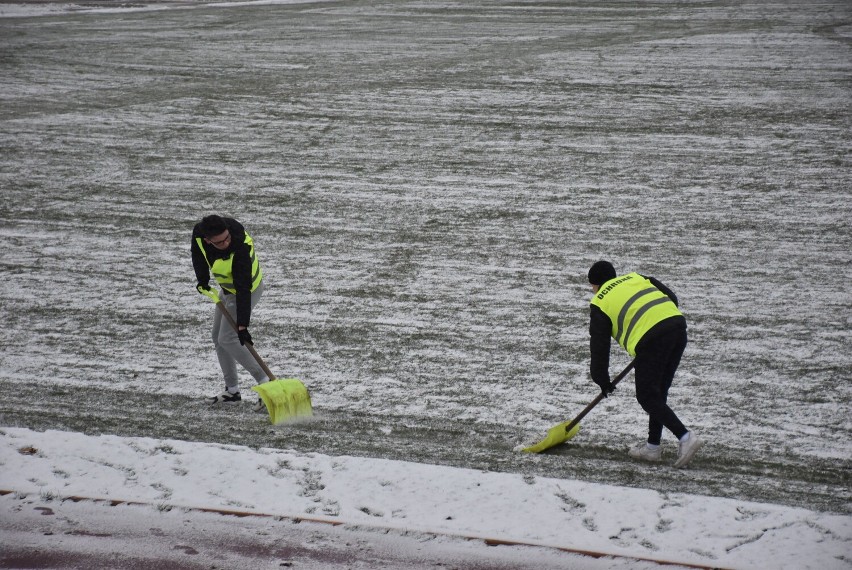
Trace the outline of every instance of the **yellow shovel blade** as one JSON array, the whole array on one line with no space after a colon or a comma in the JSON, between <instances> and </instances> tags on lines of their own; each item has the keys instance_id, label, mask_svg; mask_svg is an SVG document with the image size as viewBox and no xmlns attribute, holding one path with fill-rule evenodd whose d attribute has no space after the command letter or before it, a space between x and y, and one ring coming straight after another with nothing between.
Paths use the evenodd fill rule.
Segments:
<instances>
[{"instance_id":1,"label":"yellow shovel blade","mask_svg":"<svg viewBox=\"0 0 852 570\"><path fill-rule=\"evenodd\" d=\"M252 387L253 391L257 392L264 403L269 414L271 424L276 425L291 418L313 416L311 400L307 388L300 380L293 378L287 379L277 379Z\"/></svg>"},{"instance_id":2,"label":"yellow shovel blade","mask_svg":"<svg viewBox=\"0 0 852 570\"><path fill-rule=\"evenodd\" d=\"M578 433L580 429L580 424L578 423L569 431L565 430L572 421L566 421L550 429L545 438L541 441L528 447L522 449L523 452L532 453L538 453L557 445L563 443Z\"/></svg>"}]
</instances>

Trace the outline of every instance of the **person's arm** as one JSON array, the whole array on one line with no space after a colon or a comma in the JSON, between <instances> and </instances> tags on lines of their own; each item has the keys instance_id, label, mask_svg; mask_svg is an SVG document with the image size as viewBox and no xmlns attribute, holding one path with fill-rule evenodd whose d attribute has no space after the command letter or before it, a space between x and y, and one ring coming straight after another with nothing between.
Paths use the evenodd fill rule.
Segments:
<instances>
[{"instance_id":1,"label":"person's arm","mask_svg":"<svg viewBox=\"0 0 852 570\"><path fill-rule=\"evenodd\" d=\"M208 263L196 240L201 236L196 227L195 228L192 235L191 250L191 257L193 266L197 280L197 284L207 287L209 284L210 275Z\"/></svg>"},{"instance_id":2,"label":"person's arm","mask_svg":"<svg viewBox=\"0 0 852 570\"><path fill-rule=\"evenodd\" d=\"M225 222L231 235L231 244L229 249L233 252L232 269L233 282L236 293L236 322L239 330L246 328L250 325L251 308L252 263L248 246L245 242L245 228L241 223L232 218L224 218Z\"/></svg>"},{"instance_id":3,"label":"person's arm","mask_svg":"<svg viewBox=\"0 0 852 570\"><path fill-rule=\"evenodd\" d=\"M609 369L610 352L611 322L608 316L598 307L590 304L590 372L593 381L600 386L606 385L610 382Z\"/></svg>"},{"instance_id":4,"label":"person's arm","mask_svg":"<svg viewBox=\"0 0 852 570\"><path fill-rule=\"evenodd\" d=\"M653 277L644 277L651 282L651 284L662 292L671 299L675 306L678 306L678 301L677 297L673 291L659 280Z\"/></svg>"},{"instance_id":5,"label":"person's arm","mask_svg":"<svg viewBox=\"0 0 852 570\"><path fill-rule=\"evenodd\" d=\"M249 326L251 314L251 295L252 273L252 263L250 258L248 245L243 242L235 248L232 266L233 279L236 292L236 321L239 328Z\"/></svg>"}]
</instances>

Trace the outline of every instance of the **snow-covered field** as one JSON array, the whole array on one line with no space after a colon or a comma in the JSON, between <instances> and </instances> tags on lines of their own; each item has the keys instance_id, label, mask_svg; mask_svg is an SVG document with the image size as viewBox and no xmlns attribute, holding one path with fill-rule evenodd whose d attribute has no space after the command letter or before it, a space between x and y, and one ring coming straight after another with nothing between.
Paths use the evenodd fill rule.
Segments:
<instances>
[{"instance_id":1,"label":"snow-covered field","mask_svg":"<svg viewBox=\"0 0 852 570\"><path fill-rule=\"evenodd\" d=\"M852 169L852 10L847 2L364 2L353 0L303 3L0 4L0 229L7 294L0 303L0 419L5 447L0 487L62 495L90 481L12 474L6 465L38 466L9 452L23 439L38 448L78 433L127 437L85 440L107 455L144 437L163 445L205 450L220 461L255 450L254 466L277 460L355 466L388 483L379 518L346 508L331 516L378 519L391 527L399 478L469 481L474 473L537 488L577 537L569 546L743 566L779 547L760 540L726 551L759 525L701 541L693 550L665 539L703 522L666 514L664 529L620 540L649 521L622 521L619 531L584 532L583 519L611 520L632 515L604 497L617 493L657 516L675 497L697 517L730 516L737 510L777 513L817 531L797 535L818 566L848 568L849 551L852 355ZM670 398L677 413L708 442L688 472L631 463L623 451L644 436L644 418L627 381L584 420L580 435L555 453L530 457L511 450L577 413L597 394L587 375L587 267L598 258L660 278L677 292L690 324L690 343ZM312 391L317 420L273 429L247 410L207 410L199 401L222 387L206 333L212 308L195 291L188 250L191 226L213 211L238 217L257 241L268 288L251 324L258 350L279 375L300 377ZM447 526L450 535L501 532L474 518ZM511 514L522 493L474 503ZM128 476L107 490L125 501L136 486ZM172 482L151 477L147 484L167 503ZM584 505L586 516L559 501L557 488ZM546 522L518 536L547 542ZM289 517L308 507L295 501L274 506ZM174 501L207 501L203 481L193 494ZM327 500L358 503L348 489ZM247 509L259 501L244 482ZM422 518L432 510L399 505ZM613 360L614 372L628 362L620 353Z\"/></svg>"}]
</instances>

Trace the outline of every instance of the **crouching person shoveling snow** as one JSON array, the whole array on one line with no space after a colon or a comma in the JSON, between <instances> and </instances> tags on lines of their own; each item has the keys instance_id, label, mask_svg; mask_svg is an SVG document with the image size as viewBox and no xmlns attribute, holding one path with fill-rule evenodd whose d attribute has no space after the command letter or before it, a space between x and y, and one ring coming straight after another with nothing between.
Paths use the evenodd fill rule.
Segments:
<instances>
[{"instance_id":1,"label":"crouching person shoveling snow","mask_svg":"<svg viewBox=\"0 0 852 570\"><path fill-rule=\"evenodd\" d=\"M618 276L612 264L607 261L598 261L589 269L588 278L594 293L590 309L590 368L593 381L601 387L604 397L614 390L609 374L610 337L614 338L634 359L636 398L649 417L647 442L630 449L629 456L640 460L657 461L661 459L661 439L664 426L679 440L679 454L674 466L678 468L686 467L702 443L695 433L689 431L667 404L668 392L687 343L687 322L679 310L676 295L657 279L634 273Z\"/></svg>"},{"instance_id":2,"label":"crouching person shoveling snow","mask_svg":"<svg viewBox=\"0 0 852 570\"><path fill-rule=\"evenodd\" d=\"M223 292L221 302L228 315L217 307L214 311L212 338L225 383L225 391L209 399L211 404L232 403L241 401L237 371L237 363L249 372L258 384L267 382L267 374L245 344L252 345L252 339L248 329L252 310L260 299L263 291L262 273L252 240L238 220L211 215L204 218L193 228L191 250L193 266L197 279L197 290L215 301L220 301L219 295L209 287L210 271ZM230 315L235 315L235 327L222 321ZM260 399L255 407L255 411L266 411Z\"/></svg>"}]
</instances>

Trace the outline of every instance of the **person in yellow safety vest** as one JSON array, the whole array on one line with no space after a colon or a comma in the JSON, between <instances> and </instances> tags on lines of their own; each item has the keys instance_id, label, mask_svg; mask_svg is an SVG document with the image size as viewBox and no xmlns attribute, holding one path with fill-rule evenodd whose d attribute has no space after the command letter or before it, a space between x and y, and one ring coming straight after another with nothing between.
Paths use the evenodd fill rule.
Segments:
<instances>
[{"instance_id":1,"label":"person in yellow safety vest","mask_svg":"<svg viewBox=\"0 0 852 570\"><path fill-rule=\"evenodd\" d=\"M259 302L264 289L261 266L254 247L254 243L241 223L232 218L208 215L193 227L191 253L199 294L210 290L209 282L211 274L223 291L219 298L236 321L238 332L225 321L219 308L214 309L212 339L225 382L225 391L209 399L211 404L232 403L241 401L237 371L237 363L249 372L258 384L268 380L261 366L244 344L254 344L248 329L253 307ZM254 408L263 411L260 401Z\"/></svg>"},{"instance_id":2,"label":"person in yellow safety vest","mask_svg":"<svg viewBox=\"0 0 852 570\"><path fill-rule=\"evenodd\" d=\"M590 306L590 369L592 380L599 385L605 398L614 390L609 374L610 338L614 338L634 359L636 398L649 417L647 442L631 448L628 453L632 458L648 461L660 461L662 457L661 440L664 426L679 440L678 458L674 464L676 468L685 468L703 442L695 433L688 430L667 404L668 393L687 343L687 323L679 309L676 295L657 279L634 273L618 276L612 263L603 260L594 263L587 274L594 293Z\"/></svg>"}]
</instances>

